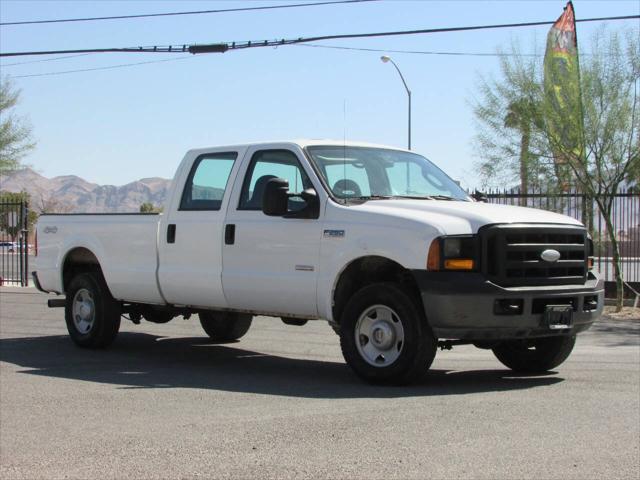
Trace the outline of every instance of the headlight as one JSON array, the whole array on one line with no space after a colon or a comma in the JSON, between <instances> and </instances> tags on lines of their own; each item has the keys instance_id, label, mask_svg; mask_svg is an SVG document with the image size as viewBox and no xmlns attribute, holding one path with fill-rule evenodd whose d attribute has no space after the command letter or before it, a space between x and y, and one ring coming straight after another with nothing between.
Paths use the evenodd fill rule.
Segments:
<instances>
[{"instance_id":1,"label":"headlight","mask_svg":"<svg viewBox=\"0 0 640 480\"><path fill-rule=\"evenodd\" d=\"M444 237L436 238L431 244L428 255L427 264L427 270L432 271L450 270L455 271L471 271L475 270L477 265L476 260L477 256L476 249L476 236L456 236L454 237Z\"/></svg>"}]
</instances>

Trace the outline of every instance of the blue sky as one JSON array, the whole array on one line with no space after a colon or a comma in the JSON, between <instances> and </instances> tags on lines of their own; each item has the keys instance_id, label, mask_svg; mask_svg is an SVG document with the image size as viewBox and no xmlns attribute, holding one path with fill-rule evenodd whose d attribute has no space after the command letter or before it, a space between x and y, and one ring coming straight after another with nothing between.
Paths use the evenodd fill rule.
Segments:
<instances>
[{"instance_id":1,"label":"blue sky","mask_svg":"<svg viewBox=\"0 0 640 480\"><path fill-rule=\"evenodd\" d=\"M18 112L29 117L38 146L24 161L46 176L75 174L93 182L119 185L148 176L171 177L186 149L259 140L301 138L345 138L406 147L406 93L392 65L380 62L380 53L291 46L202 55L142 54L99 54L46 62L8 65L51 57L4 58L0 64L2 75L10 75L23 94ZM265 11L63 24L0 27L0 51L118 47L286 38L331 34L416 29L486 24L554 20L562 11L565 1L418 1L390 0L368 3ZM479 75L497 72L498 61L496 57L444 56L391 53L413 92L413 150L426 156L467 187L478 187L472 139L474 133L472 113L468 103ZM0 1L0 18L5 22L24 20L149 13L281 4L287 0L255 1ZM322 45L397 50L476 52L491 53L517 39L525 52L535 39L542 46L548 27L541 27L318 42ZM640 14L640 1L574 1L577 18ZM107 70L24 78L18 76L178 58L174 61ZM611 22L609 29L639 29L637 21ZM598 24L578 24L578 37L586 39Z\"/></svg>"}]
</instances>

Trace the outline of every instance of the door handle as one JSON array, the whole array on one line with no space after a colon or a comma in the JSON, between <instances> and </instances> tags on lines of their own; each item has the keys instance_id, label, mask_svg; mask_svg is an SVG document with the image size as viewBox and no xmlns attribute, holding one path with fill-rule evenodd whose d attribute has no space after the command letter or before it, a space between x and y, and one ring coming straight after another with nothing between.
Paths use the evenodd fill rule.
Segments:
<instances>
[{"instance_id":1,"label":"door handle","mask_svg":"<svg viewBox=\"0 0 640 480\"><path fill-rule=\"evenodd\" d=\"M225 234L224 236L226 245L233 245L235 242L235 224L227 224L225 228Z\"/></svg>"},{"instance_id":2,"label":"door handle","mask_svg":"<svg viewBox=\"0 0 640 480\"><path fill-rule=\"evenodd\" d=\"M176 225L174 224L169 224L167 228L167 243L171 244L175 243L176 231Z\"/></svg>"}]
</instances>

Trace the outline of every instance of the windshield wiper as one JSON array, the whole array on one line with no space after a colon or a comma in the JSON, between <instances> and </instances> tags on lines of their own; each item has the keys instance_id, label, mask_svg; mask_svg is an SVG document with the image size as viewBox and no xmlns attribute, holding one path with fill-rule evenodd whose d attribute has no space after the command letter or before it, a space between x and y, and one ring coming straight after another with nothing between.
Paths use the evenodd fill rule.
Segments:
<instances>
[{"instance_id":1,"label":"windshield wiper","mask_svg":"<svg viewBox=\"0 0 640 480\"><path fill-rule=\"evenodd\" d=\"M393 196L393 198L400 199L409 199L428 200L433 200L434 198L433 196L427 195L395 195L397 196Z\"/></svg>"},{"instance_id":2,"label":"windshield wiper","mask_svg":"<svg viewBox=\"0 0 640 480\"><path fill-rule=\"evenodd\" d=\"M382 200L391 199L395 197L388 195L369 195L371 196L367 196L347 197L344 199L349 200L360 200L364 201L371 200Z\"/></svg>"},{"instance_id":3,"label":"windshield wiper","mask_svg":"<svg viewBox=\"0 0 640 480\"><path fill-rule=\"evenodd\" d=\"M371 196L348 197L348 199L352 199L365 201L370 200L377 200L398 199L411 199L430 200L434 198L427 196L422 196L400 195L369 195Z\"/></svg>"},{"instance_id":4,"label":"windshield wiper","mask_svg":"<svg viewBox=\"0 0 640 480\"><path fill-rule=\"evenodd\" d=\"M450 196L444 195L432 195L431 198L435 200L447 200L452 201L459 200L455 198Z\"/></svg>"},{"instance_id":5,"label":"windshield wiper","mask_svg":"<svg viewBox=\"0 0 640 480\"><path fill-rule=\"evenodd\" d=\"M456 198L444 195L377 195L372 195L368 196L347 197L343 200L356 200L361 201L376 200L399 199L406 199L429 200L441 200L456 201Z\"/></svg>"}]
</instances>

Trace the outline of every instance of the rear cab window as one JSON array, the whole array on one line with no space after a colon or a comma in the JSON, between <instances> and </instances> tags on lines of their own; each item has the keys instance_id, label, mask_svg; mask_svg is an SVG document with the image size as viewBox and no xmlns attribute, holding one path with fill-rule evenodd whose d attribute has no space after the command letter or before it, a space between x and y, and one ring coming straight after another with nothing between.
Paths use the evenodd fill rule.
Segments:
<instances>
[{"instance_id":1,"label":"rear cab window","mask_svg":"<svg viewBox=\"0 0 640 480\"><path fill-rule=\"evenodd\" d=\"M212 153L200 155L194 162L187 178L181 199L179 210L185 211L194 210L220 210L232 168L238 156L238 152L223 152L221 153Z\"/></svg>"}]
</instances>

